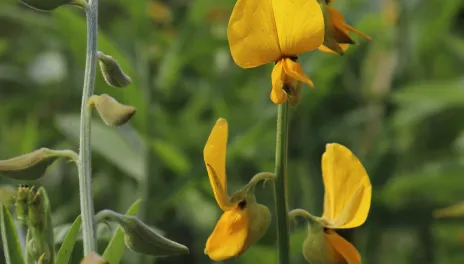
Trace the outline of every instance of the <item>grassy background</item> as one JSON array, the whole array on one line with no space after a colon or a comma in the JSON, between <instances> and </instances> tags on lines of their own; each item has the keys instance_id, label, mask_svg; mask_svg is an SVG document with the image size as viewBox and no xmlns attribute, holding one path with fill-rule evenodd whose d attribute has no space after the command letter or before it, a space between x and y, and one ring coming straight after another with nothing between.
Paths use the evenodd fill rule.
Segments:
<instances>
[{"instance_id":1,"label":"grassy background","mask_svg":"<svg viewBox=\"0 0 464 264\"><path fill-rule=\"evenodd\" d=\"M342 57L315 52L300 56L304 70L317 86L314 90L304 86L301 104L291 112L289 163L289 180L290 208L304 208L317 215L321 213L323 192L320 159L326 143L337 142L348 146L363 162L370 175L373 186L372 206L368 220L363 227L340 233L355 243L362 255L364 264L411 263L459 264L464 262L464 220L434 220L432 214L433 210L461 201L464 196L464 2L460 0L343 0L333 5L344 13L348 22L375 39L369 42L362 39ZM203 251L205 242L220 214L210 188L202 155L203 146L216 119L224 116L229 122L228 176L230 192L242 186L258 171L273 171L276 107L269 101L271 65L245 71L234 64L229 53L226 30L229 16L235 0L181 0L149 1L101 0L98 46L101 51L116 58L133 80L133 84L125 89L112 88L105 84L101 75L97 73L96 94L108 93L123 103L137 107L137 113L129 124L117 129L106 127L96 115L93 127L93 187L96 211L107 208L123 212L138 198L145 199L139 216L170 238L189 246L190 255L155 260L158 264L179 263L211 263ZM4 159L43 147L77 149L78 121L85 55L85 19L82 11L67 6L51 13L38 12L24 7L13 0L0 0L0 158ZM62 161L53 164L41 180L31 184L44 185L51 197L54 225L61 226L72 222L79 213L78 183L76 168ZM276 235L274 224L262 240L241 257L223 263L276 263L275 243ZM293 264L305 263L300 248L306 235L306 223L300 222L291 232L291 258ZM258 188L257 199L274 210L272 188ZM126 250L124 263L155 263L151 259L138 256ZM102 225L100 249L104 248L110 230ZM73 255L73 263L78 263L82 253L79 244ZM0 178L0 183L14 186L20 182Z\"/></svg>"}]
</instances>

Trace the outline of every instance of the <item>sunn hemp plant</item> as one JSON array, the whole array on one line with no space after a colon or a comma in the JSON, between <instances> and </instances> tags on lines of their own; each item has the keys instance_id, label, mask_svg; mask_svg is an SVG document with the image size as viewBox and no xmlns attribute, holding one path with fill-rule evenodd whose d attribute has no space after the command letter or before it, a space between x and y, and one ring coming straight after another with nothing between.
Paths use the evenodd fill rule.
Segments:
<instances>
[{"instance_id":1,"label":"sunn hemp plant","mask_svg":"<svg viewBox=\"0 0 464 264\"><path fill-rule=\"evenodd\" d=\"M19 243L17 230L10 212L12 208L6 204L1 204L0 217L4 255L8 264L36 263L45 264L65 264L69 263L72 251L79 232L82 225L82 230L84 258L81 262L85 264L108 263L118 263L124 249L120 245L124 244L130 249L136 252L157 257L163 257L189 253L189 248L161 236L135 216L137 212L141 201L137 199L125 215L119 214L110 210L103 210L95 215L93 204L92 189L90 136L92 112L94 107L103 121L108 126L119 126L128 122L137 111L134 107L121 104L107 94L99 95L94 95L94 89L97 61L107 85L122 88L131 84L131 78L125 74L115 59L101 51L97 51L98 19L98 0L22 0L21 2L30 7L42 11L51 11L63 5L73 5L85 11L87 22L87 39L85 73L83 86L80 127L79 153L69 150L54 150L46 148L41 148L30 153L9 159L0 161L0 172L10 178L22 181L36 180L42 176L49 165L58 158L67 158L77 166L78 172L81 213L71 226L59 250L55 253L55 244L49 199L44 188L40 187L36 192L32 186L20 185L14 198L14 207L16 211L16 217L27 227L25 257ZM112 221L120 225L101 257L97 255L97 239L95 229L96 222Z\"/></svg>"},{"instance_id":2,"label":"sunn hemp plant","mask_svg":"<svg viewBox=\"0 0 464 264\"><path fill-rule=\"evenodd\" d=\"M298 60L299 54L317 49L327 53L343 54L350 44L356 44L349 34L354 33L366 39L371 38L348 25L342 14L332 6L332 0L238 0L232 12L228 27L228 39L232 57L236 64L243 68L251 68L270 63L275 63L271 76L271 100L278 108L277 120L275 164L274 172L263 172L255 174L244 187L229 196L227 188L226 159L228 124L225 119L219 118L212 130L204 148L204 162L216 202L223 213L206 242L204 251L212 260L219 261L242 255L264 235L271 223L271 213L267 206L258 203L254 194L255 186L262 181L272 181L275 189L276 226L278 237L278 264L289 264L289 220L301 215L308 220L308 236L303 245L303 256L310 264L361 264L360 254L352 244L336 233L335 229L355 228L363 224L368 216L372 189L368 175L362 164L348 148L336 143L327 144L326 151L322 157L322 174L325 191L324 198L324 212L322 217L317 217L302 209L288 210L287 193L287 168L289 105L296 106L300 99L300 82L315 86L303 70ZM28 6L43 11L51 11L63 5L72 5L85 10L87 19L87 48L82 100L79 153L69 150L56 150L41 148L30 153L0 162L0 172L10 178L22 181L39 179L45 170L55 159L64 157L75 163L78 169L81 213L72 224L60 249L56 253L52 229L50 202L45 189L20 185L14 197L16 216L27 228L26 241L26 253L24 257L18 241L18 234L8 204L1 205L0 216L3 246L7 263L68 263L81 226L84 245L83 264L102 263L118 263L122 253L118 245L124 241L127 247L137 252L158 257L190 253L186 247L161 236L135 216L141 201L137 199L124 216L107 209L95 214L91 192L91 169L90 130L92 109L96 109L103 122L110 126L118 126L128 122L137 111L134 107L121 104L107 94L93 95L97 61L105 80L110 86L122 88L131 84L131 78L125 74L115 59L97 50L98 0L20 0ZM119 227L102 256L97 255L95 228L96 222L111 221L118 223Z\"/></svg>"}]
</instances>

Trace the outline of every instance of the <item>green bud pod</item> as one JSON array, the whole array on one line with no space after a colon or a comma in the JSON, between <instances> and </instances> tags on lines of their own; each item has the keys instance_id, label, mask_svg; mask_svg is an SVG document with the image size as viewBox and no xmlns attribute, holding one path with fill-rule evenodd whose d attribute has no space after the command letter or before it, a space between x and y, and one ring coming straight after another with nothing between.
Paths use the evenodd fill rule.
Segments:
<instances>
[{"instance_id":1,"label":"green bud pod","mask_svg":"<svg viewBox=\"0 0 464 264\"><path fill-rule=\"evenodd\" d=\"M341 264L344 262L337 262L337 258L338 254L331 245L326 242L324 231L324 227L320 224L316 222L309 222L308 227L308 234L303 244L302 251L304 258L311 264Z\"/></svg>"},{"instance_id":2,"label":"green bud pod","mask_svg":"<svg viewBox=\"0 0 464 264\"><path fill-rule=\"evenodd\" d=\"M18 194L16 200L16 207L18 218L24 222L25 221L28 227L27 242L27 254L37 261L43 263L50 264L54 263L54 250L53 229L51 221L51 213L48 197L43 187L39 188L38 192L34 192L33 187L30 188L21 184L18 190Z\"/></svg>"},{"instance_id":3,"label":"green bud pod","mask_svg":"<svg viewBox=\"0 0 464 264\"><path fill-rule=\"evenodd\" d=\"M59 157L67 157L74 161L78 161L78 157L76 153L70 150L53 150L46 148L41 148L30 153L26 154L6 160L0 160L0 172L6 176L13 179L20 180L35 180L41 177L44 173L48 166Z\"/></svg>"},{"instance_id":4,"label":"green bud pod","mask_svg":"<svg viewBox=\"0 0 464 264\"><path fill-rule=\"evenodd\" d=\"M104 123L110 126L119 126L125 124L136 112L135 107L125 105L121 104L107 94L101 95L93 95L89 100L89 105L93 105L96 109Z\"/></svg>"},{"instance_id":5,"label":"green bud pod","mask_svg":"<svg viewBox=\"0 0 464 264\"><path fill-rule=\"evenodd\" d=\"M117 222L122 227L124 234L125 243L128 248L136 252L157 257L169 256L183 254L188 254L189 252L188 248L178 243L163 237L155 232L136 217L123 215L110 210L104 210L95 215L98 222L105 220L109 220Z\"/></svg>"},{"instance_id":6,"label":"green bud pod","mask_svg":"<svg viewBox=\"0 0 464 264\"><path fill-rule=\"evenodd\" d=\"M109 262L104 259L99 255L93 252L90 253L90 254L84 257L80 264L109 264Z\"/></svg>"},{"instance_id":7,"label":"green bud pod","mask_svg":"<svg viewBox=\"0 0 464 264\"><path fill-rule=\"evenodd\" d=\"M20 2L29 7L37 10L44 11L51 11L63 5L72 5L80 7L81 7L85 9L89 6L85 0L20 0Z\"/></svg>"},{"instance_id":8,"label":"green bud pod","mask_svg":"<svg viewBox=\"0 0 464 264\"><path fill-rule=\"evenodd\" d=\"M130 85L132 81L130 77L124 73L119 64L114 58L99 51L98 50L97 56L98 54L99 63L101 71L103 75L104 79L110 86L117 87L121 88Z\"/></svg>"},{"instance_id":9,"label":"green bud pod","mask_svg":"<svg viewBox=\"0 0 464 264\"><path fill-rule=\"evenodd\" d=\"M267 231L269 227L271 220L271 214L268 208L264 205L256 203L251 203L247 205L248 211L248 216L250 220L248 228L248 235L246 239L245 243L240 254L244 252L250 247L260 240Z\"/></svg>"},{"instance_id":10,"label":"green bud pod","mask_svg":"<svg viewBox=\"0 0 464 264\"><path fill-rule=\"evenodd\" d=\"M17 219L21 221L22 223L26 223L27 221L28 202L29 200L28 196L30 195L30 188L26 185L20 184L22 185L19 185L17 193L15 197L15 203L16 213Z\"/></svg>"}]
</instances>

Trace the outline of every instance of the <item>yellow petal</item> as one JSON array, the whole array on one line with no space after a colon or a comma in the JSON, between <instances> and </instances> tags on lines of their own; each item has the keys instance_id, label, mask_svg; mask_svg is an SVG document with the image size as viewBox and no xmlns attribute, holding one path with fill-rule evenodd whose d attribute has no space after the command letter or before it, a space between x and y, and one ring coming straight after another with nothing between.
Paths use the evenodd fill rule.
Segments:
<instances>
[{"instance_id":1,"label":"yellow petal","mask_svg":"<svg viewBox=\"0 0 464 264\"><path fill-rule=\"evenodd\" d=\"M303 71L300 64L296 62L289 58L285 58L284 60L283 67L286 75L290 77L291 79L299 81L307 84L314 89L314 85L312 81L306 75Z\"/></svg>"},{"instance_id":2,"label":"yellow petal","mask_svg":"<svg viewBox=\"0 0 464 264\"><path fill-rule=\"evenodd\" d=\"M205 254L207 254L212 260L219 261L224 260L239 255L245 244L248 233L248 223L249 219L248 214L248 210L240 208L238 205L237 207L224 213L219 220L214 230L206 242Z\"/></svg>"},{"instance_id":3,"label":"yellow petal","mask_svg":"<svg viewBox=\"0 0 464 264\"><path fill-rule=\"evenodd\" d=\"M316 0L272 0L272 1L280 48L283 54L287 56L296 55L313 50L320 46L323 42L324 38L324 20L321 8ZM257 2L272 2L269 0L264 1L256 1ZM265 42L261 39L260 44Z\"/></svg>"},{"instance_id":4,"label":"yellow petal","mask_svg":"<svg viewBox=\"0 0 464 264\"><path fill-rule=\"evenodd\" d=\"M278 42L277 33L272 7L271 0L238 0L236 3L231 15L228 26L228 37L231 54L236 64L243 68L250 68L259 66L268 63L277 61L281 57L281 53Z\"/></svg>"},{"instance_id":5,"label":"yellow petal","mask_svg":"<svg viewBox=\"0 0 464 264\"><path fill-rule=\"evenodd\" d=\"M334 143L326 145L326 151L322 157L322 168L324 187L325 191L324 198L324 213L322 217L328 224L327 227L332 228L352 228L362 225L366 220L370 207L372 187L367 173L363 166L356 156L347 148L339 144Z\"/></svg>"},{"instance_id":6,"label":"yellow petal","mask_svg":"<svg viewBox=\"0 0 464 264\"><path fill-rule=\"evenodd\" d=\"M332 7L326 7L329 12L334 26L336 27L341 31L346 33L344 34L348 34L348 31L352 32L368 40L371 40L372 38L347 24L344 18L344 17L339 11Z\"/></svg>"},{"instance_id":7,"label":"yellow petal","mask_svg":"<svg viewBox=\"0 0 464 264\"><path fill-rule=\"evenodd\" d=\"M340 254L347 264L360 264L361 262L361 257L359 253L355 247L349 242L335 232L329 229L326 232L326 239L336 251L336 252Z\"/></svg>"},{"instance_id":8,"label":"yellow petal","mask_svg":"<svg viewBox=\"0 0 464 264\"><path fill-rule=\"evenodd\" d=\"M225 211L231 209L230 199L227 193L226 172L226 165L225 165L227 145L228 131L228 125L225 119L219 118L212 130L204 149L204 159L206 166L211 186L212 186L213 192L217 202L220 208Z\"/></svg>"},{"instance_id":9,"label":"yellow petal","mask_svg":"<svg viewBox=\"0 0 464 264\"><path fill-rule=\"evenodd\" d=\"M322 52L334 54L338 55L338 53L330 49L324 45L322 45L318 47L318 50ZM348 49L349 45L350 44L339 44L339 45L343 52L344 52Z\"/></svg>"},{"instance_id":10,"label":"yellow petal","mask_svg":"<svg viewBox=\"0 0 464 264\"><path fill-rule=\"evenodd\" d=\"M283 69L284 60L279 60L274 67L271 75L272 83L272 88L271 92L270 97L273 103L277 104L281 104L285 102L287 100L287 96L283 90L283 86L286 81L286 78L285 73Z\"/></svg>"}]
</instances>

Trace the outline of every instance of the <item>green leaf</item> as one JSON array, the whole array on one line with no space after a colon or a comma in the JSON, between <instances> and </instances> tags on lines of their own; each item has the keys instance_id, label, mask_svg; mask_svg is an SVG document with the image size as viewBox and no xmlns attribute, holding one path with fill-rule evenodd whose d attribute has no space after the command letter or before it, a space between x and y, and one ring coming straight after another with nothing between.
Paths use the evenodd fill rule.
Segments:
<instances>
[{"instance_id":1,"label":"green leaf","mask_svg":"<svg viewBox=\"0 0 464 264\"><path fill-rule=\"evenodd\" d=\"M112 239L105 250L103 254L103 258L111 264L118 264L125 250L124 233L123 229L120 227L118 227ZM129 208L126 213L127 216L135 216L139 210L141 199L137 199Z\"/></svg>"},{"instance_id":2,"label":"green leaf","mask_svg":"<svg viewBox=\"0 0 464 264\"><path fill-rule=\"evenodd\" d=\"M20 245L16 228L10 212L5 205L1 205L2 209L0 212L1 230L2 235L3 247L4 252L6 261L7 264L24 264L24 260L21 247Z\"/></svg>"},{"instance_id":3,"label":"green leaf","mask_svg":"<svg viewBox=\"0 0 464 264\"><path fill-rule=\"evenodd\" d=\"M63 242L57 254L56 259L56 264L65 264L69 263L69 260L71 256L72 251L76 241L77 236L79 232L81 225L81 216L79 215L76 219L72 225Z\"/></svg>"},{"instance_id":4,"label":"green leaf","mask_svg":"<svg viewBox=\"0 0 464 264\"><path fill-rule=\"evenodd\" d=\"M138 138L128 138L123 136L119 129L109 127L98 121L92 121L92 128L91 132L92 142L92 149L96 151L110 162L119 168L121 171L138 180L143 179L145 165L144 167L143 151L134 147L128 140L135 140ZM77 115L63 115L56 118L56 123L59 130L77 143L79 139L79 135L80 117Z\"/></svg>"}]
</instances>

